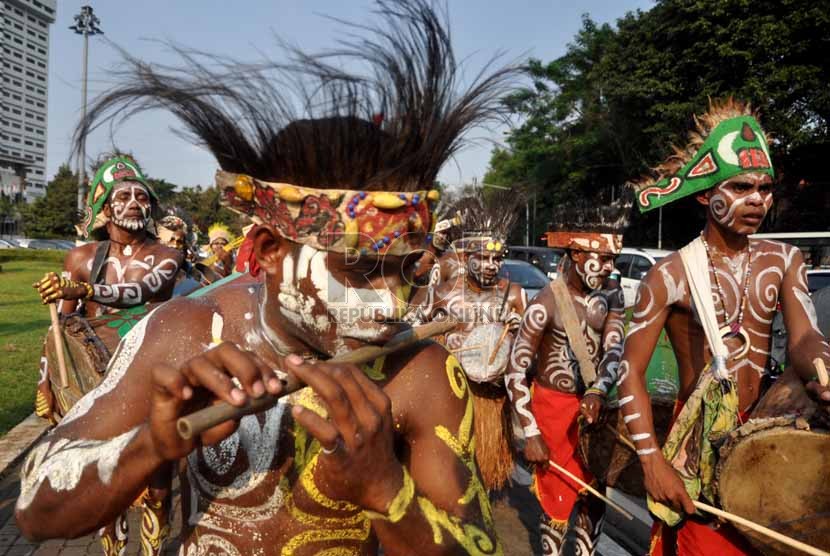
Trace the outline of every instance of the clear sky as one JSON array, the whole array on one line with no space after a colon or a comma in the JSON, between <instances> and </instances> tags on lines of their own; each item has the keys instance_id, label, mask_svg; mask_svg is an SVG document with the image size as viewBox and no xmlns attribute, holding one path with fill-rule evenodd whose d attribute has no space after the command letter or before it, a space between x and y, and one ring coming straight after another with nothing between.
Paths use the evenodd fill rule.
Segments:
<instances>
[{"instance_id":1,"label":"clear sky","mask_svg":"<svg viewBox=\"0 0 830 556\"><path fill-rule=\"evenodd\" d=\"M281 56L273 38L275 34L310 51L332 46L338 26L321 14L359 22L370 21L370 0L59 0L56 23L51 28L47 177L51 177L69 156L70 136L80 114L82 38L68 29L82 4L92 4L107 38L147 62L174 63L174 57L157 41L170 40L185 46L252 61L264 53L277 60ZM450 24L457 58L469 57L467 74L473 75L496 50L505 50L509 59L528 54L546 61L562 55L581 24L581 14L588 13L596 22L613 22L630 10L651 8L653 0L449 0ZM217 165L210 153L176 136L172 131L178 124L170 114L162 111L142 114L116 130L114 137L118 147L133 152L148 174L184 186L211 185ZM452 185L483 177L494 141L502 139L503 130L476 130L470 137L477 141L443 169L439 178ZM90 38L89 77L90 100L112 82L107 73L120 59L114 48L97 37ZM99 130L87 139L87 154L92 157L112 146L109 130Z\"/></svg>"}]
</instances>

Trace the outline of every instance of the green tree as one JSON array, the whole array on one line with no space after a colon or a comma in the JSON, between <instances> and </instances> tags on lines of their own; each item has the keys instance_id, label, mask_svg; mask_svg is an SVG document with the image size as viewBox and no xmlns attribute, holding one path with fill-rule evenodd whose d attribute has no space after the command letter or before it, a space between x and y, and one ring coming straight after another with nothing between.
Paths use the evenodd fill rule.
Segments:
<instances>
[{"instance_id":1,"label":"green tree","mask_svg":"<svg viewBox=\"0 0 830 556\"><path fill-rule=\"evenodd\" d=\"M507 100L509 108L521 118L521 124L507 136L508 150L494 150L486 180L495 184L526 180L534 185L542 208L577 197L593 197L634 178L669 154L672 144L680 144L692 122L691 115L705 110L709 99L731 96L749 101L762 112L762 123L773 138L773 160L779 173L779 193L789 202L769 222L779 230L794 226L827 228L827 220L821 213L827 202L826 189L830 174L823 159L830 144L830 64L826 38L830 15L827 3L796 0L773 2L749 2L745 0L659 0L651 11L630 13L617 22L617 28L596 25L588 17L564 56L546 64L534 59L527 66L534 85ZM688 214L701 215L701 211L688 211L693 203L681 203L665 209L664 236L678 245L688 240L701 224ZM635 215L628 241L650 243L655 240L657 214Z\"/></svg>"},{"instance_id":2,"label":"green tree","mask_svg":"<svg viewBox=\"0 0 830 556\"><path fill-rule=\"evenodd\" d=\"M226 224L237 234L241 233L242 227L248 223L245 218L222 206L218 189L214 188L204 188L198 186L187 188L183 188L174 192L167 206L177 206L189 215L199 232L199 242L206 242L208 228L213 224L219 222Z\"/></svg>"},{"instance_id":3,"label":"green tree","mask_svg":"<svg viewBox=\"0 0 830 556\"><path fill-rule=\"evenodd\" d=\"M26 236L38 238L74 238L76 234L74 226L79 220L76 208L77 204L77 175L71 171L68 165L64 164L59 169L55 176L47 185L45 195L31 203L21 206L21 211L23 232Z\"/></svg>"}]
</instances>

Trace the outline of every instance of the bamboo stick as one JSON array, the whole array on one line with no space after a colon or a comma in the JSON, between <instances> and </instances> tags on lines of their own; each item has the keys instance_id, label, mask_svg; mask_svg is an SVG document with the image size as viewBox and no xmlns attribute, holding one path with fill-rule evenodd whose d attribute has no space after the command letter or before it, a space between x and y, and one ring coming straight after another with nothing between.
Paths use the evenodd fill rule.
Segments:
<instances>
[{"instance_id":1,"label":"bamboo stick","mask_svg":"<svg viewBox=\"0 0 830 556\"><path fill-rule=\"evenodd\" d=\"M248 401L244 406L234 406L224 401L177 419L177 431L182 438L189 439L225 421L239 419L246 415L257 413L268 409L277 404L280 398L306 386L290 374L283 381L283 392L277 396L267 394L259 398ZM410 347L427 338L446 333L457 326L458 322L451 319L443 322L433 322L406 330L393 337L383 346L368 345L329 359L330 363L353 364L368 363L382 356Z\"/></svg>"},{"instance_id":2,"label":"bamboo stick","mask_svg":"<svg viewBox=\"0 0 830 556\"><path fill-rule=\"evenodd\" d=\"M64 351L64 344L56 303L49 303L50 316L52 325L53 338L58 361L58 364L62 388L68 388L69 384Z\"/></svg>"},{"instance_id":3,"label":"bamboo stick","mask_svg":"<svg viewBox=\"0 0 830 556\"><path fill-rule=\"evenodd\" d=\"M813 364L816 369L820 385L826 387L830 382L830 378L824 362L822 358L817 358L813 360Z\"/></svg>"},{"instance_id":4,"label":"bamboo stick","mask_svg":"<svg viewBox=\"0 0 830 556\"><path fill-rule=\"evenodd\" d=\"M717 508L699 501L693 501L695 507L699 509L744 526L788 546L799 550L811 555L818 556L830 556L830 552L827 552L797 540L747 519L732 513Z\"/></svg>"},{"instance_id":5,"label":"bamboo stick","mask_svg":"<svg viewBox=\"0 0 830 556\"><path fill-rule=\"evenodd\" d=\"M606 496L590 485L580 479L565 468L560 466L551 460L548 460L549 465L562 474L566 476L583 488L600 499L620 513L629 520L633 520L633 515L627 511L618 504Z\"/></svg>"}]
</instances>

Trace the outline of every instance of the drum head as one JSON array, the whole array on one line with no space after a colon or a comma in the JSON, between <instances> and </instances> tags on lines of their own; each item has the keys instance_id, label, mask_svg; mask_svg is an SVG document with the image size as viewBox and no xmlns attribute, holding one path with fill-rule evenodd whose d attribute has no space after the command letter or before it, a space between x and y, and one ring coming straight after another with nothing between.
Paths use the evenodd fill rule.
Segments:
<instances>
[{"instance_id":1,"label":"drum head","mask_svg":"<svg viewBox=\"0 0 830 556\"><path fill-rule=\"evenodd\" d=\"M825 551L830 551L830 473L830 432L814 430L799 430L793 424L795 419L775 418L758 421L751 421L730 435L730 439L720 450L720 460L717 467L717 481L718 493L723 509L741 516ZM792 554L794 550L743 527L738 528L759 549L767 555ZM788 425L780 424L790 420Z\"/></svg>"},{"instance_id":2,"label":"drum head","mask_svg":"<svg viewBox=\"0 0 830 556\"><path fill-rule=\"evenodd\" d=\"M506 331L505 325L501 323L489 323L477 326L467 334L456 354L458 359L467 375L471 380L481 383L490 382L499 378L506 371L512 343L512 334Z\"/></svg>"}]
</instances>

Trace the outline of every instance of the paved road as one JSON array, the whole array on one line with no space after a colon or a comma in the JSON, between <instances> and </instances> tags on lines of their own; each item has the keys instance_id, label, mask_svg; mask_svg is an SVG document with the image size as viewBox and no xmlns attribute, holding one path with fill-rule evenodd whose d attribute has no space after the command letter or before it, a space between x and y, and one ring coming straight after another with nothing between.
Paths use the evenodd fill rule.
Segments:
<instances>
[{"instance_id":1,"label":"paved road","mask_svg":"<svg viewBox=\"0 0 830 556\"><path fill-rule=\"evenodd\" d=\"M93 535L71 540L56 540L33 544L22 537L15 524L13 514L14 505L19 492L19 469L15 469L0 482L0 556L85 556L101 556L102 552L98 539ZM540 509L535 498L526 487L517 487L502 492L494 501L494 514L500 538L505 549L505 556L534 556L541 553L538 536L536 532ZM138 521L139 512L134 510L130 514L130 541L127 548L127 555L141 554L138 544ZM600 543L600 553L604 556L629 556L630 554L605 535ZM171 538L176 539L180 527L179 514L179 500L176 492L174 499L174 521ZM165 554L172 556L178 552L179 543L171 540L165 548Z\"/></svg>"}]
</instances>

